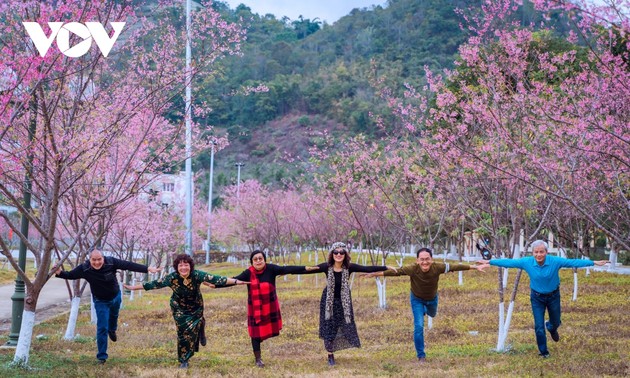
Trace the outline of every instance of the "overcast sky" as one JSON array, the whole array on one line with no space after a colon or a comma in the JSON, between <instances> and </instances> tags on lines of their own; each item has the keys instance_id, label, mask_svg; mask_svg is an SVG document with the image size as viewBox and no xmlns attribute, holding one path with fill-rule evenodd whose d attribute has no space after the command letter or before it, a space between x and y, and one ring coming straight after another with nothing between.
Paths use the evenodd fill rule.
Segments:
<instances>
[{"instance_id":1,"label":"overcast sky","mask_svg":"<svg viewBox=\"0 0 630 378\"><path fill-rule=\"evenodd\" d=\"M230 8L234 9L241 3L247 5L253 12L262 15L269 13L273 14L279 19L286 15L292 20L297 20L301 14L303 18L312 20L316 18L331 24L347 14L354 8L366 8L370 9L372 5L385 5L387 0L222 0L230 5Z\"/></svg>"}]
</instances>

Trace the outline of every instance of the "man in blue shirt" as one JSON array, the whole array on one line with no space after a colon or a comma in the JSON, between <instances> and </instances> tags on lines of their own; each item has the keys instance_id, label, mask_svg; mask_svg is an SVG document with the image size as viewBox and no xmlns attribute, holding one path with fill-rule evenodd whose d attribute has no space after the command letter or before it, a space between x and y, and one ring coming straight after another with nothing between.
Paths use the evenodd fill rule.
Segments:
<instances>
[{"instance_id":1,"label":"man in blue shirt","mask_svg":"<svg viewBox=\"0 0 630 378\"><path fill-rule=\"evenodd\" d=\"M489 261L489 265L507 268L517 268L525 270L529 276L531 292L530 296L537 344L541 356L545 359L549 357L545 327L549 332L553 341L557 342L560 338L558 329L561 324L561 311L559 285L560 281L558 272L562 268L578 268L596 265L603 266L609 261L603 260L598 261L570 259L547 255L548 251L547 243L541 240L537 240L532 243L533 256L525 257L518 259L505 259ZM549 321L545 323L545 309L549 315ZM488 264L485 260L482 264Z\"/></svg>"}]
</instances>

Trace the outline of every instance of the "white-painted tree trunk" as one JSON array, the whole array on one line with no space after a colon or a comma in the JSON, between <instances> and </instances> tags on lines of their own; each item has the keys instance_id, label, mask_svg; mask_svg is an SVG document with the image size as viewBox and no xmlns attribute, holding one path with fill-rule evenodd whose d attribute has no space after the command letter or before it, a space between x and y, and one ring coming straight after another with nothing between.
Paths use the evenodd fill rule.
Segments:
<instances>
[{"instance_id":1,"label":"white-painted tree trunk","mask_svg":"<svg viewBox=\"0 0 630 378\"><path fill-rule=\"evenodd\" d=\"M505 350L505 346L509 330L514 307L514 301L511 301L508 307L508 311L505 317L504 324L500 327L501 329L499 335L497 346L497 351L501 352Z\"/></svg>"},{"instance_id":2,"label":"white-painted tree trunk","mask_svg":"<svg viewBox=\"0 0 630 378\"><path fill-rule=\"evenodd\" d=\"M428 330L432 329L433 323L433 317L429 316L427 316L427 328Z\"/></svg>"},{"instance_id":3,"label":"white-painted tree trunk","mask_svg":"<svg viewBox=\"0 0 630 378\"><path fill-rule=\"evenodd\" d=\"M123 282L119 282L119 289L121 293L121 302L120 307L121 309L124 308L124 302L123 304L124 294Z\"/></svg>"},{"instance_id":4,"label":"white-painted tree trunk","mask_svg":"<svg viewBox=\"0 0 630 378\"><path fill-rule=\"evenodd\" d=\"M65 340L73 340L75 337L75 332L81 298L78 296L72 297L70 314L68 319L67 326L65 334L63 338Z\"/></svg>"},{"instance_id":5,"label":"white-painted tree trunk","mask_svg":"<svg viewBox=\"0 0 630 378\"><path fill-rule=\"evenodd\" d=\"M91 298L90 305L90 323L95 324L97 323L97 318L94 303L94 299L92 295L91 294L90 300Z\"/></svg>"},{"instance_id":6,"label":"white-painted tree trunk","mask_svg":"<svg viewBox=\"0 0 630 378\"><path fill-rule=\"evenodd\" d=\"M33 328L35 324L35 312L24 310L22 317L22 321L20 331L19 338L14 357L13 363L18 365L25 366L28 364L30 349L32 338Z\"/></svg>"},{"instance_id":7,"label":"white-painted tree trunk","mask_svg":"<svg viewBox=\"0 0 630 378\"><path fill-rule=\"evenodd\" d=\"M463 271L459 271L458 273L459 285L462 286L463 284Z\"/></svg>"},{"instance_id":8,"label":"white-painted tree trunk","mask_svg":"<svg viewBox=\"0 0 630 378\"><path fill-rule=\"evenodd\" d=\"M378 297L379 299L379 303L378 307L381 308L385 308L387 307L386 294L386 281L385 277L379 279L377 276L376 280Z\"/></svg>"},{"instance_id":9,"label":"white-painted tree trunk","mask_svg":"<svg viewBox=\"0 0 630 378\"><path fill-rule=\"evenodd\" d=\"M497 342L497 351L503 351L502 347L503 347L500 342L501 340L501 335L503 335L504 331L504 326L505 326L504 322L505 316L505 307L503 302L502 302L500 303L499 304L499 325L498 334L499 336Z\"/></svg>"},{"instance_id":10,"label":"white-painted tree trunk","mask_svg":"<svg viewBox=\"0 0 630 378\"><path fill-rule=\"evenodd\" d=\"M132 301L134 300L134 294L135 290L131 290L130 293L129 300ZM132 286L135 286L136 282L136 281L135 277L132 281Z\"/></svg>"},{"instance_id":11,"label":"white-painted tree trunk","mask_svg":"<svg viewBox=\"0 0 630 378\"><path fill-rule=\"evenodd\" d=\"M504 288L508 287L507 286L508 280L509 273L508 275L509 269L503 269L503 283L502 283Z\"/></svg>"},{"instance_id":12,"label":"white-painted tree trunk","mask_svg":"<svg viewBox=\"0 0 630 378\"><path fill-rule=\"evenodd\" d=\"M517 259L521 257L521 246L519 245L514 245L513 248L514 253L513 254L513 259Z\"/></svg>"},{"instance_id":13,"label":"white-painted tree trunk","mask_svg":"<svg viewBox=\"0 0 630 378\"><path fill-rule=\"evenodd\" d=\"M320 264L318 263L319 257L319 253L316 252L315 255L315 265L316 265ZM318 284L318 280L319 274L315 274L315 285L317 288Z\"/></svg>"},{"instance_id":14,"label":"white-painted tree trunk","mask_svg":"<svg viewBox=\"0 0 630 378\"><path fill-rule=\"evenodd\" d=\"M608 269L610 271L615 270L615 269L617 265L618 257L618 253L615 251L617 250L612 249L610 252L609 259L610 263Z\"/></svg>"},{"instance_id":15,"label":"white-painted tree trunk","mask_svg":"<svg viewBox=\"0 0 630 378\"><path fill-rule=\"evenodd\" d=\"M573 295L572 300L575 301L577 300L578 286L578 275L577 271L574 271L573 276L574 280L573 291Z\"/></svg>"},{"instance_id":16,"label":"white-painted tree trunk","mask_svg":"<svg viewBox=\"0 0 630 378\"><path fill-rule=\"evenodd\" d=\"M354 279L355 274L352 274L350 278L349 286L350 290L352 290Z\"/></svg>"}]
</instances>

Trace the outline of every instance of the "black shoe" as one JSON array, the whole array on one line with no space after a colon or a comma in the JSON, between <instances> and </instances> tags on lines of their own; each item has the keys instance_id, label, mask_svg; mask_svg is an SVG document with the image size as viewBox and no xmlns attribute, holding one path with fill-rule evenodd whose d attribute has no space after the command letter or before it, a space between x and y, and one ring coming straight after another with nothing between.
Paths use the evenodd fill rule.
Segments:
<instances>
[{"instance_id":1,"label":"black shoe","mask_svg":"<svg viewBox=\"0 0 630 378\"><path fill-rule=\"evenodd\" d=\"M328 356L328 365L330 366L334 366L335 364L335 362L334 355L330 354Z\"/></svg>"},{"instance_id":2,"label":"black shoe","mask_svg":"<svg viewBox=\"0 0 630 378\"><path fill-rule=\"evenodd\" d=\"M205 335L201 335L200 338L200 342L201 346L206 346L207 342L207 339Z\"/></svg>"},{"instance_id":3,"label":"black shoe","mask_svg":"<svg viewBox=\"0 0 630 378\"><path fill-rule=\"evenodd\" d=\"M112 342L116 342L117 340L117 336L116 331L108 331L108 333L109 337Z\"/></svg>"},{"instance_id":4,"label":"black shoe","mask_svg":"<svg viewBox=\"0 0 630 378\"><path fill-rule=\"evenodd\" d=\"M550 354L549 353L541 354L543 353L539 354L539 356L540 356L544 359L546 359L550 357Z\"/></svg>"},{"instance_id":5,"label":"black shoe","mask_svg":"<svg viewBox=\"0 0 630 378\"><path fill-rule=\"evenodd\" d=\"M106 363L106 360L102 359L99 359L98 362L99 365L102 365Z\"/></svg>"},{"instance_id":6,"label":"black shoe","mask_svg":"<svg viewBox=\"0 0 630 378\"><path fill-rule=\"evenodd\" d=\"M256 363L255 361L256 366L260 368L264 368L265 366L262 360L263 359L256 359Z\"/></svg>"},{"instance_id":7,"label":"black shoe","mask_svg":"<svg viewBox=\"0 0 630 378\"><path fill-rule=\"evenodd\" d=\"M418 357L418 363L423 364L426 362L426 358L424 357Z\"/></svg>"},{"instance_id":8,"label":"black shoe","mask_svg":"<svg viewBox=\"0 0 630 378\"><path fill-rule=\"evenodd\" d=\"M179 368L183 369L187 369L189 366L188 362L182 362L179 367Z\"/></svg>"},{"instance_id":9,"label":"black shoe","mask_svg":"<svg viewBox=\"0 0 630 378\"><path fill-rule=\"evenodd\" d=\"M549 322L547 321L545 325L546 325L547 331L548 329L549 331L552 339L554 342L558 342L560 339L559 333L558 333L557 329L553 331L549 330L548 325L549 327Z\"/></svg>"}]
</instances>

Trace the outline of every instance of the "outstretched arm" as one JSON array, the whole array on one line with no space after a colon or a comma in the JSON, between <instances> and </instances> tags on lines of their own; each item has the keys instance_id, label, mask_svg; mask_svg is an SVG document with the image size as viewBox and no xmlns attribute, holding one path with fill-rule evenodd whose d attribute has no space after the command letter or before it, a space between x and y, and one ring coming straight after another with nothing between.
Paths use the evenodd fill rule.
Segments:
<instances>
[{"instance_id":1,"label":"outstretched arm","mask_svg":"<svg viewBox=\"0 0 630 378\"><path fill-rule=\"evenodd\" d=\"M77 279L82 278L82 272L83 268L80 265L76 267L70 271L64 271L62 270L62 266L60 264L54 271L54 273L58 278L74 280Z\"/></svg>"},{"instance_id":2,"label":"outstretched arm","mask_svg":"<svg viewBox=\"0 0 630 378\"><path fill-rule=\"evenodd\" d=\"M135 285L131 285L123 284L123 287L128 290L138 290L143 289L143 286L140 284Z\"/></svg>"},{"instance_id":3,"label":"outstretched arm","mask_svg":"<svg viewBox=\"0 0 630 378\"><path fill-rule=\"evenodd\" d=\"M360 277L365 277L370 278L375 277L384 276L384 271L378 271L380 272L362 273L361 272Z\"/></svg>"},{"instance_id":4,"label":"outstretched arm","mask_svg":"<svg viewBox=\"0 0 630 378\"><path fill-rule=\"evenodd\" d=\"M602 266L607 264L611 262L607 260L600 260L598 261L594 261L594 265L598 266Z\"/></svg>"},{"instance_id":5,"label":"outstretched arm","mask_svg":"<svg viewBox=\"0 0 630 378\"><path fill-rule=\"evenodd\" d=\"M313 274L321 272L322 273L326 272L328 267L327 263L320 263L320 264L313 266L304 266L304 271L300 273L303 274Z\"/></svg>"}]
</instances>

